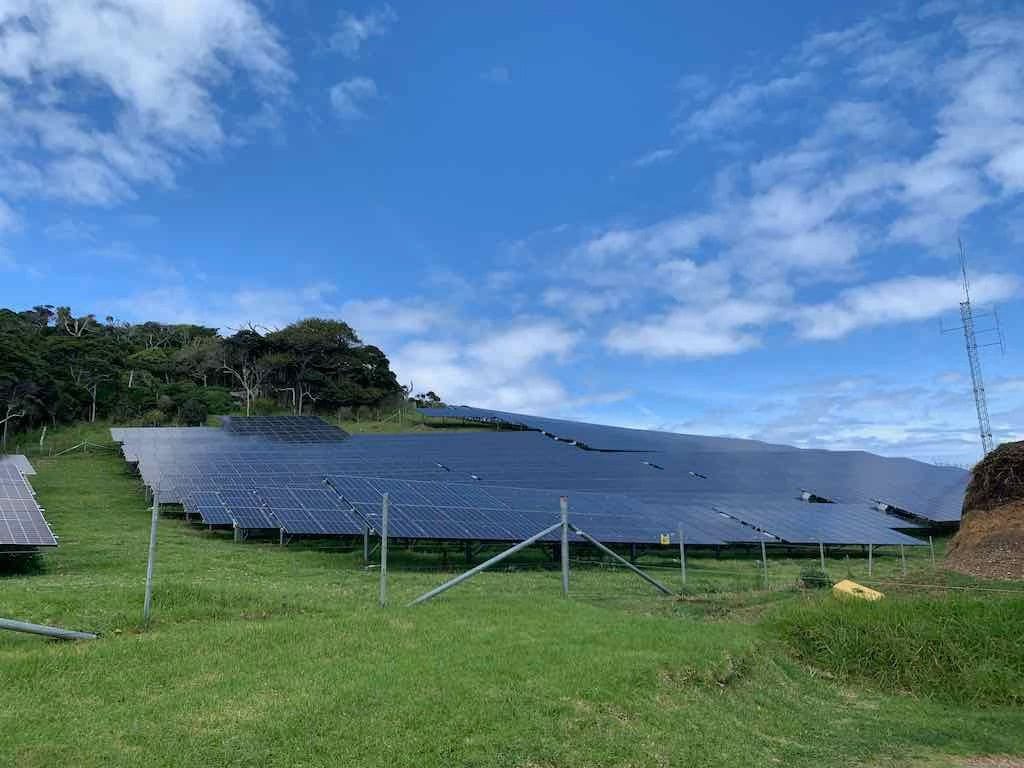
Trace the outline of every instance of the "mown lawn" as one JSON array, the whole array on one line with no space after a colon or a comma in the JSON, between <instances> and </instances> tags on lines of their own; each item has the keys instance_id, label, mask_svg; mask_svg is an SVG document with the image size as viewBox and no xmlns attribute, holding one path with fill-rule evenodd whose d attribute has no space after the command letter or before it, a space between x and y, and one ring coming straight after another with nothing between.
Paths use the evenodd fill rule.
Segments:
<instances>
[{"instance_id":1,"label":"mown lawn","mask_svg":"<svg viewBox=\"0 0 1024 768\"><path fill-rule=\"evenodd\" d=\"M790 652L773 616L795 608L828 611L829 600L789 589L805 560L771 561L772 592L756 591L761 572L754 556L721 558L695 553L685 599L663 598L628 573L592 566L574 569L571 600L561 599L558 573L542 569L536 553L519 561L516 572L486 573L422 607L405 608L406 601L444 579L436 553L397 553L388 609L376 606L377 572L362 568L361 553L254 542L238 545L169 517L160 521L153 624L140 632L149 514L138 482L115 455L77 454L54 459L34 458L39 474L32 480L62 546L42 559L42 568L0 577L0 616L100 631L101 640L65 645L11 633L0 634L0 766L478 766L847 765L948 764L947 755L1024 754L1024 711L1008 706L958 703L920 692L898 693L831 673ZM906 583L946 583L928 572L927 551L914 553ZM660 579L679 586L668 558L646 557ZM862 560L830 559L829 569L841 577L864 566ZM882 580L898 575L899 561L890 554L875 565ZM895 586L891 601L914 600L912 588Z\"/></svg>"}]
</instances>

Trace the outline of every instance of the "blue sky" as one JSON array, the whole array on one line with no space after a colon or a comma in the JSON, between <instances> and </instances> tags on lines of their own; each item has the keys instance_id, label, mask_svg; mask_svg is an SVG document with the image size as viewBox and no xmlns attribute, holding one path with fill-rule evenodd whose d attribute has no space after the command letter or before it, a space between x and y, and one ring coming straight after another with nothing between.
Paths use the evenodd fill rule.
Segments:
<instances>
[{"instance_id":1,"label":"blue sky","mask_svg":"<svg viewBox=\"0 0 1024 768\"><path fill-rule=\"evenodd\" d=\"M1024 438L1024 258L1024 5L985 3L791 3L783 10L762 3L626 4L373 4L241 0L165 3L148 0L0 0L0 305L64 304L103 317L199 322L229 329L251 322L273 328L310 314L342 317L387 351L402 380L454 402L636 426L747 436L807 446L855 448L962 464L975 460L980 450L961 336L939 334L940 319L955 325L958 309L957 232L968 246L977 305L998 305L1009 350L983 357L997 439Z\"/></svg>"}]
</instances>

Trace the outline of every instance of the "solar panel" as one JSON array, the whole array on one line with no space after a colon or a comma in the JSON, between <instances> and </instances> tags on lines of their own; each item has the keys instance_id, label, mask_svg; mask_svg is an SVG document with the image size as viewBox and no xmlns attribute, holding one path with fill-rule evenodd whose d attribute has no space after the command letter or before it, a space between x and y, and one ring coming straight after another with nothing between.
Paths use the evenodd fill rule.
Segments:
<instances>
[{"instance_id":1,"label":"solar panel","mask_svg":"<svg viewBox=\"0 0 1024 768\"><path fill-rule=\"evenodd\" d=\"M224 430L239 436L254 436L287 443L314 443L343 441L349 437L348 433L314 416L270 416L262 417L220 416Z\"/></svg>"},{"instance_id":2,"label":"solar panel","mask_svg":"<svg viewBox=\"0 0 1024 768\"><path fill-rule=\"evenodd\" d=\"M25 467L32 469L23 455L5 455L0 457L0 546L24 548L52 547L57 545L57 541L44 517L43 512L28 481L21 470Z\"/></svg>"},{"instance_id":3,"label":"solar panel","mask_svg":"<svg viewBox=\"0 0 1024 768\"><path fill-rule=\"evenodd\" d=\"M227 489L216 492L219 498L237 528L249 530L272 530L281 527L271 517L267 510L263 507L255 491L246 489Z\"/></svg>"}]
</instances>

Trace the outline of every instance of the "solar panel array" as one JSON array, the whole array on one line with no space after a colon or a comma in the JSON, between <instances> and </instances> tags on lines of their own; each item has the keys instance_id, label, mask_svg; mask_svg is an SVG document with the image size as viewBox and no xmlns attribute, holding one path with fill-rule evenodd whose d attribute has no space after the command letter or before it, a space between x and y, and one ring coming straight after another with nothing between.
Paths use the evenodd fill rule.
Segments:
<instances>
[{"instance_id":1,"label":"solar panel array","mask_svg":"<svg viewBox=\"0 0 1024 768\"><path fill-rule=\"evenodd\" d=\"M865 457L869 454L832 454L831 476L821 456L806 462L806 451L743 441L745 448L730 452L725 438L698 438L689 451L654 452L648 437L648 450L584 450L536 431L350 436L313 417L273 417L270 422L232 417L220 428L124 428L111 431L161 504L181 504L187 516L213 527L233 527L248 531L278 531L289 536L353 536L367 530L379 532L383 493L390 498L390 532L395 538L490 541L520 541L558 520L560 495L569 495L572 522L602 541L640 544L674 542L681 525L690 544L716 545L757 542L890 544L919 542L901 532L914 525L873 508L870 491L835 504L811 504L798 500L804 487L825 496L829 488L852 489L853 481L836 482L835 472L844 469L851 478L869 481L873 464L848 466L847 456Z\"/></svg>"},{"instance_id":2,"label":"solar panel array","mask_svg":"<svg viewBox=\"0 0 1024 768\"><path fill-rule=\"evenodd\" d=\"M610 451L622 456L629 452L641 452L644 460L677 472L693 472L705 476L707 490L756 493L797 487L839 503L880 502L922 520L938 523L955 523L960 520L963 495L970 475L960 468L935 466L903 458L888 458L861 451L832 451L776 445L753 440L690 435L613 427L461 406L420 409L423 414L534 430L556 441L595 451Z\"/></svg>"},{"instance_id":3,"label":"solar panel array","mask_svg":"<svg viewBox=\"0 0 1024 768\"><path fill-rule=\"evenodd\" d=\"M25 475L35 473L26 457L19 455L0 455L0 547L7 551L57 546L57 541L43 515L43 511L36 500L35 493Z\"/></svg>"}]
</instances>

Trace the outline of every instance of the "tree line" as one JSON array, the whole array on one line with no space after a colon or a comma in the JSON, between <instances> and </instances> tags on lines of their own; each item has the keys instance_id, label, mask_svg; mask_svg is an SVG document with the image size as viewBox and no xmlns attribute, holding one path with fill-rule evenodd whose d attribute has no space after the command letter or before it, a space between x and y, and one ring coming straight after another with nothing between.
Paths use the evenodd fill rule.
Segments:
<instances>
[{"instance_id":1,"label":"tree line","mask_svg":"<svg viewBox=\"0 0 1024 768\"><path fill-rule=\"evenodd\" d=\"M127 423L157 424L201 424L209 414L239 412L249 415L270 412L315 413L358 417L361 410L400 406L409 394L400 386L382 349L362 342L353 328L339 319L307 318L275 331L250 326L223 337L216 329L199 325L150 322L131 324L108 317L101 321L91 314L76 317L69 308L41 305L25 311L0 309L0 417L5 445L8 433L74 421L108 418ZM440 403L436 394L415 398Z\"/></svg>"}]
</instances>

